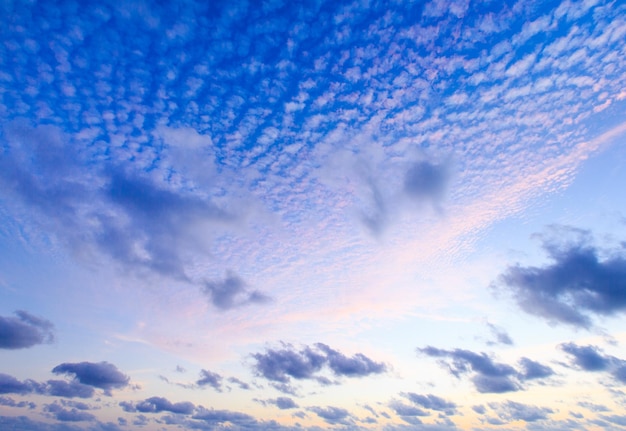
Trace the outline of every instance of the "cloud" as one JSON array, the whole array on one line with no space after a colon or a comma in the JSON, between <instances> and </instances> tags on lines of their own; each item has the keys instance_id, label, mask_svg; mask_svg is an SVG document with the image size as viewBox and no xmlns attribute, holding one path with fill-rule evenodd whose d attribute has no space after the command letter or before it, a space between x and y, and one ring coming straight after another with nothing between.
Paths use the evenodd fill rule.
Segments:
<instances>
[{"instance_id":1,"label":"cloud","mask_svg":"<svg viewBox=\"0 0 626 431\"><path fill-rule=\"evenodd\" d=\"M538 407L510 401L508 401L501 403L490 403L489 406L495 411L496 411L500 419L510 422L521 420L527 422L535 422L535 421L547 419L549 414L554 413L552 409L544 407Z\"/></svg>"},{"instance_id":2,"label":"cloud","mask_svg":"<svg viewBox=\"0 0 626 431\"><path fill-rule=\"evenodd\" d=\"M378 374L386 371L386 367L384 363L377 363L360 353L356 354L350 358L322 343L318 343L314 346L326 354L327 364L329 368L333 371L336 376L357 377L366 376L372 374Z\"/></svg>"},{"instance_id":3,"label":"cloud","mask_svg":"<svg viewBox=\"0 0 626 431\"><path fill-rule=\"evenodd\" d=\"M126 411L137 411L143 413L152 413L169 412L177 414L183 414L188 415L193 413L196 407L190 402L183 402L173 403L162 397L151 397L133 405L129 403L120 404L124 409Z\"/></svg>"},{"instance_id":4,"label":"cloud","mask_svg":"<svg viewBox=\"0 0 626 431\"><path fill-rule=\"evenodd\" d=\"M551 368L540 363L524 357L520 361L521 372L510 365L496 362L485 353L476 353L468 350L460 349L446 350L428 346L424 348L418 348L417 351L430 357L441 358L440 363L453 375L458 378L465 374L471 374L471 380L478 392L485 393L501 393L518 391L523 389L522 383L531 380L546 378L554 374Z\"/></svg>"},{"instance_id":5,"label":"cloud","mask_svg":"<svg viewBox=\"0 0 626 431\"><path fill-rule=\"evenodd\" d=\"M264 303L269 302L270 298L257 290L249 291L245 282L239 277L230 271L224 280L210 281L205 281L203 291L213 305L220 310L228 310L237 307L253 303Z\"/></svg>"},{"instance_id":6,"label":"cloud","mask_svg":"<svg viewBox=\"0 0 626 431\"><path fill-rule=\"evenodd\" d=\"M60 380L47 380L44 391L48 395L71 398L75 397L82 398L91 398L94 394L94 389L92 386L75 381L68 382Z\"/></svg>"},{"instance_id":7,"label":"cloud","mask_svg":"<svg viewBox=\"0 0 626 431\"><path fill-rule=\"evenodd\" d=\"M196 384L201 387L208 386L206 385L213 387L216 391L221 392L221 386L222 376L216 373L203 369L200 373L201 376L200 379L196 381Z\"/></svg>"},{"instance_id":8,"label":"cloud","mask_svg":"<svg viewBox=\"0 0 626 431\"><path fill-rule=\"evenodd\" d=\"M221 425L228 422L238 426L253 426L257 424L257 421L251 416L243 413L224 410L207 409L203 407L198 407L197 413L192 416L193 419L200 420L213 426Z\"/></svg>"},{"instance_id":9,"label":"cloud","mask_svg":"<svg viewBox=\"0 0 626 431\"><path fill-rule=\"evenodd\" d=\"M410 197L419 201L430 201L434 204L438 204L444 196L450 180L450 174L449 167L445 164L436 164L425 160L414 163L405 173L403 187L406 194Z\"/></svg>"},{"instance_id":10,"label":"cloud","mask_svg":"<svg viewBox=\"0 0 626 431\"><path fill-rule=\"evenodd\" d=\"M520 375L523 380L529 380L545 378L550 376L554 374L554 371L550 367L537 362L525 357L524 357L519 360L520 365L523 370Z\"/></svg>"},{"instance_id":11,"label":"cloud","mask_svg":"<svg viewBox=\"0 0 626 431\"><path fill-rule=\"evenodd\" d=\"M18 394L22 394L29 393L33 391L33 383L35 382L29 381L21 382L14 377L6 374L0 373L0 394L7 394L11 393Z\"/></svg>"},{"instance_id":12,"label":"cloud","mask_svg":"<svg viewBox=\"0 0 626 431\"><path fill-rule=\"evenodd\" d=\"M572 364L585 371L596 372L603 371L608 372L621 383L626 384L626 360L625 360L608 355L604 355L598 347L590 345L584 346L579 346L573 343L564 343L560 345L561 349L572 357Z\"/></svg>"},{"instance_id":13,"label":"cloud","mask_svg":"<svg viewBox=\"0 0 626 431\"><path fill-rule=\"evenodd\" d=\"M45 405L44 411L52 414L54 418L60 421L65 422L70 422L93 421L96 419L94 415L82 410L75 408L70 409L66 409L56 403Z\"/></svg>"},{"instance_id":14,"label":"cloud","mask_svg":"<svg viewBox=\"0 0 626 431\"><path fill-rule=\"evenodd\" d=\"M188 280L185 266L190 250L203 252L201 234L203 225L219 226L232 225L238 223L239 217L219 207L207 196L166 181L126 162L108 160L104 163L95 155L93 146L84 146L79 138L64 133L57 126L40 126L33 128L22 122L15 121L3 127L7 148L0 159L0 181L5 195L20 203L44 230L52 234L71 250L84 257L96 250L125 267L137 270L144 269L181 280Z\"/></svg>"},{"instance_id":15,"label":"cloud","mask_svg":"<svg viewBox=\"0 0 626 431\"><path fill-rule=\"evenodd\" d=\"M63 363L53 368L52 372L56 374L66 374L73 375L77 382L105 390L105 393L109 393L113 389L120 389L129 385L129 377L120 372L114 365L107 362L94 363L88 362L82 362L80 363Z\"/></svg>"},{"instance_id":16,"label":"cloud","mask_svg":"<svg viewBox=\"0 0 626 431\"><path fill-rule=\"evenodd\" d=\"M389 403L389 406L397 415L405 417L428 416L429 413L417 407L408 405L405 404L396 400L394 400Z\"/></svg>"},{"instance_id":17,"label":"cloud","mask_svg":"<svg viewBox=\"0 0 626 431\"><path fill-rule=\"evenodd\" d=\"M271 399L267 400L267 403L275 405L281 410L297 408L300 407L293 400L293 399L286 397L279 397L275 399Z\"/></svg>"},{"instance_id":18,"label":"cloud","mask_svg":"<svg viewBox=\"0 0 626 431\"><path fill-rule=\"evenodd\" d=\"M508 345L513 345L513 341L510 337L506 332L506 331L490 323L486 323L495 338L495 341L490 341L486 344L491 345L499 344Z\"/></svg>"},{"instance_id":19,"label":"cloud","mask_svg":"<svg viewBox=\"0 0 626 431\"><path fill-rule=\"evenodd\" d=\"M51 343L54 339L52 323L47 320L34 316L26 312L26 311L15 311L16 317L6 317L0 316L0 349L19 349L31 347L43 343Z\"/></svg>"},{"instance_id":20,"label":"cloud","mask_svg":"<svg viewBox=\"0 0 626 431\"><path fill-rule=\"evenodd\" d=\"M94 390L92 386L86 385L76 381L69 382L57 380L49 380L43 384L29 379L22 382L9 375L0 373L0 394L7 393L24 394L35 393L43 395L56 396L70 398L78 397L79 398L91 398L94 394Z\"/></svg>"},{"instance_id":21,"label":"cloud","mask_svg":"<svg viewBox=\"0 0 626 431\"><path fill-rule=\"evenodd\" d=\"M495 362L485 353L478 354L470 351L461 349L447 350L439 349L434 347L428 346L417 351L428 356L440 358L447 358L451 361L442 363L449 369L450 373L458 378L462 374L472 372L473 375L471 379L478 391L482 393L500 393L520 390L520 385L516 382L515 378L517 371L509 365Z\"/></svg>"},{"instance_id":22,"label":"cloud","mask_svg":"<svg viewBox=\"0 0 626 431\"><path fill-rule=\"evenodd\" d=\"M6 397L0 396L0 405L10 407L24 408L27 407L30 409L35 409L37 405L33 402L21 401L18 402L13 399L9 397Z\"/></svg>"},{"instance_id":23,"label":"cloud","mask_svg":"<svg viewBox=\"0 0 626 431\"><path fill-rule=\"evenodd\" d=\"M519 306L525 311L546 319L553 323L563 323L578 327L587 328L592 327L592 316L597 315L609 316L626 311L626 297L623 293L626 289L626 257L619 253L606 250L602 252L590 244L590 232L564 227L556 227L554 233L562 237L574 236L573 240L544 238L543 247L553 263L540 267L525 267L518 265L510 267L499 277L499 284L512 293Z\"/></svg>"},{"instance_id":24,"label":"cloud","mask_svg":"<svg viewBox=\"0 0 626 431\"><path fill-rule=\"evenodd\" d=\"M250 390L251 388L249 384L235 377L230 377L226 380L231 383L236 384L238 385L240 389L246 390Z\"/></svg>"},{"instance_id":25,"label":"cloud","mask_svg":"<svg viewBox=\"0 0 626 431\"><path fill-rule=\"evenodd\" d=\"M293 379L316 379L322 383L329 382L327 378L317 375L324 367L328 367L335 376L342 377L362 377L372 374L379 374L386 371L386 364L375 362L361 353L356 354L350 358L322 343L316 343L313 348L306 346L298 352L290 344L283 344L284 348L280 349L267 349L265 353L258 353L251 355L255 360L254 369L258 375L271 381L286 385Z\"/></svg>"},{"instance_id":26,"label":"cloud","mask_svg":"<svg viewBox=\"0 0 626 431\"><path fill-rule=\"evenodd\" d=\"M452 402L447 401L440 397L430 394L423 395L410 392L401 394L401 395L409 400L416 405L420 406L427 409L444 412L447 416L455 413L456 408L456 404Z\"/></svg>"},{"instance_id":27,"label":"cloud","mask_svg":"<svg viewBox=\"0 0 626 431\"><path fill-rule=\"evenodd\" d=\"M348 425L353 422L350 413L346 409L335 407L329 406L325 408L316 406L314 406L307 408L308 411L312 411L326 422L333 425L337 424Z\"/></svg>"}]
</instances>

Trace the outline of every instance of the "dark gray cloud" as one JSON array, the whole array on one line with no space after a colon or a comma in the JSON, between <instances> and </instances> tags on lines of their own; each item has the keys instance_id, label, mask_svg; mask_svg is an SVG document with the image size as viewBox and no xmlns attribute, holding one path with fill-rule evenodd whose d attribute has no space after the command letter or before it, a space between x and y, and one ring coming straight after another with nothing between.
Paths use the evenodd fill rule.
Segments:
<instances>
[{"instance_id":1,"label":"dark gray cloud","mask_svg":"<svg viewBox=\"0 0 626 431\"><path fill-rule=\"evenodd\" d=\"M521 420L527 422L532 422L547 419L549 414L555 413L552 409L544 407L538 407L510 401L507 401L502 403L490 403L489 406L497 413L499 418L507 422L509 422Z\"/></svg>"},{"instance_id":2,"label":"dark gray cloud","mask_svg":"<svg viewBox=\"0 0 626 431\"><path fill-rule=\"evenodd\" d=\"M333 425L338 424L345 425L349 425L353 423L352 417L349 412L345 409L336 407L328 406L324 408L322 407L315 406L307 408L307 410L312 412L321 418L326 422Z\"/></svg>"},{"instance_id":3,"label":"dark gray cloud","mask_svg":"<svg viewBox=\"0 0 626 431\"><path fill-rule=\"evenodd\" d=\"M407 171L404 178L404 190L406 194L413 198L420 200L429 200L435 203L439 202L443 197L447 189L450 178L450 168L445 164L437 164L427 161L420 161L413 164Z\"/></svg>"},{"instance_id":4,"label":"dark gray cloud","mask_svg":"<svg viewBox=\"0 0 626 431\"><path fill-rule=\"evenodd\" d=\"M307 346L298 351L292 345L284 344L282 349L267 349L265 353L258 353L251 355L255 360L254 369L258 375L279 384L288 385L292 378L297 379L313 379L323 384L332 383L326 377L317 375L325 366L338 377L362 377L372 374L378 374L386 371L385 364L375 362L361 353L348 357L324 344L318 343L312 348Z\"/></svg>"},{"instance_id":5,"label":"dark gray cloud","mask_svg":"<svg viewBox=\"0 0 626 431\"><path fill-rule=\"evenodd\" d=\"M108 392L113 389L120 389L129 385L129 377L120 372L114 365L107 362L94 363L88 362L82 362L80 363L64 363L53 368L52 372L56 374L66 374L74 376L77 382L102 389Z\"/></svg>"},{"instance_id":6,"label":"dark gray cloud","mask_svg":"<svg viewBox=\"0 0 626 431\"><path fill-rule=\"evenodd\" d=\"M20 310L15 312L16 317L6 317L0 316L0 349L19 349L31 347L43 343L51 343L54 339L52 323L47 320L41 318Z\"/></svg>"},{"instance_id":7,"label":"dark gray cloud","mask_svg":"<svg viewBox=\"0 0 626 431\"><path fill-rule=\"evenodd\" d=\"M565 343L560 345L561 349L572 357L572 364L585 371L596 372L601 371L610 373L613 377L621 383L626 385L626 360L625 360L608 355L604 355L598 347L589 345L585 346L579 346L573 343Z\"/></svg>"},{"instance_id":8,"label":"dark gray cloud","mask_svg":"<svg viewBox=\"0 0 626 431\"><path fill-rule=\"evenodd\" d=\"M441 411L448 415L454 414L456 409L456 404L452 402L447 401L440 397L430 394L423 395L410 392L408 393L402 393L401 395L412 402L414 404L430 410Z\"/></svg>"},{"instance_id":9,"label":"dark gray cloud","mask_svg":"<svg viewBox=\"0 0 626 431\"><path fill-rule=\"evenodd\" d=\"M531 380L546 378L554 374L552 368L524 357L520 361L521 372L510 365L496 362L485 353L476 353L468 350L460 349L447 350L429 346L417 349L418 353L424 354L431 357L440 358L439 363L458 379L463 375L468 374L477 391L483 393L501 393L517 391L523 389L522 383Z\"/></svg>"},{"instance_id":10,"label":"dark gray cloud","mask_svg":"<svg viewBox=\"0 0 626 431\"><path fill-rule=\"evenodd\" d=\"M45 411L51 414L56 419L63 422L72 422L93 421L96 419L94 415L87 412L83 409L79 409L75 408L67 409L56 403L45 405L44 411Z\"/></svg>"},{"instance_id":11,"label":"dark gray cloud","mask_svg":"<svg viewBox=\"0 0 626 431\"><path fill-rule=\"evenodd\" d=\"M222 387L221 389L222 376L216 373L203 369L200 373L200 379L195 382L199 387L210 386L221 393Z\"/></svg>"},{"instance_id":12,"label":"dark gray cloud","mask_svg":"<svg viewBox=\"0 0 626 431\"><path fill-rule=\"evenodd\" d=\"M606 250L601 251L591 245L589 232L570 228L560 227L555 229L555 236L562 236L567 239L544 238L543 247L553 263L540 267L516 265L508 268L499 278L499 285L511 292L520 307L526 312L542 317L553 323L563 323L584 328L592 327L592 316L597 315L609 316L626 311L626 259L622 252L618 253Z\"/></svg>"},{"instance_id":13,"label":"dark gray cloud","mask_svg":"<svg viewBox=\"0 0 626 431\"><path fill-rule=\"evenodd\" d=\"M254 290L250 291L244 281L234 273L229 272L224 280L205 281L203 291L210 301L212 305L221 310L228 310L237 307L253 303L266 303L271 299L260 291Z\"/></svg>"}]
</instances>

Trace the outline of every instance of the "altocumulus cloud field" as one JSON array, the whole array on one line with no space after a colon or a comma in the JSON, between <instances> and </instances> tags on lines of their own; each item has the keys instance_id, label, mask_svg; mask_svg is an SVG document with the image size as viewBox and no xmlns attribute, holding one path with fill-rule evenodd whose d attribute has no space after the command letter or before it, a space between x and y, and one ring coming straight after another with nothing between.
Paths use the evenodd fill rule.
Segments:
<instances>
[{"instance_id":1,"label":"altocumulus cloud field","mask_svg":"<svg viewBox=\"0 0 626 431\"><path fill-rule=\"evenodd\" d=\"M315 2L254 1L92 2L0 1L0 376L0 428L31 431L126 430L618 430L626 429L626 199L626 4L618 1L475 1L471 0Z\"/></svg>"}]
</instances>

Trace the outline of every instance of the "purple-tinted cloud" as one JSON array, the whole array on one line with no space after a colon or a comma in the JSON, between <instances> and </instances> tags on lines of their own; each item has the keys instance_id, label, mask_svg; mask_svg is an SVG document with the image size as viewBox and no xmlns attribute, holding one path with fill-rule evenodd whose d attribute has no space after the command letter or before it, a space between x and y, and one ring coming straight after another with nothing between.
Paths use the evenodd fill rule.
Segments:
<instances>
[{"instance_id":1,"label":"purple-tinted cloud","mask_svg":"<svg viewBox=\"0 0 626 431\"><path fill-rule=\"evenodd\" d=\"M250 291L247 287L246 283L239 277L230 271L224 280L208 281L205 282L203 292L209 299L212 305L221 310L226 310L245 305L255 303L259 304L268 302L270 298L259 291L255 290Z\"/></svg>"},{"instance_id":2,"label":"purple-tinted cloud","mask_svg":"<svg viewBox=\"0 0 626 431\"><path fill-rule=\"evenodd\" d=\"M352 423L352 417L348 410L341 408L329 406L324 408L324 407L313 406L306 409L312 412L321 418L326 422L333 425L339 424L344 425L348 425Z\"/></svg>"},{"instance_id":3,"label":"purple-tinted cloud","mask_svg":"<svg viewBox=\"0 0 626 431\"><path fill-rule=\"evenodd\" d=\"M183 414L188 415L193 413L196 407L190 402L183 402L173 403L162 397L151 397L134 405L134 410L143 413L152 413L169 412L177 414ZM133 411L133 407L129 403L125 403L122 407L128 411Z\"/></svg>"},{"instance_id":4,"label":"purple-tinted cloud","mask_svg":"<svg viewBox=\"0 0 626 431\"><path fill-rule=\"evenodd\" d=\"M468 350L460 349L447 350L429 346L417 349L418 352L431 357L440 358L440 364L446 368L453 375L458 378L466 373L471 375L471 380L478 392L485 393L501 393L518 391L523 389L522 383L529 380L549 377L553 372L549 367L527 358L522 358L519 363L523 371L519 371L510 365L496 362L485 353L476 353Z\"/></svg>"},{"instance_id":5,"label":"purple-tinted cloud","mask_svg":"<svg viewBox=\"0 0 626 431\"><path fill-rule=\"evenodd\" d=\"M608 372L622 384L626 384L626 360L625 360L608 355L604 355L598 347L589 345L585 346L579 346L573 343L565 343L560 345L561 349L572 357L572 364L585 371L596 372Z\"/></svg>"},{"instance_id":6,"label":"purple-tinted cloud","mask_svg":"<svg viewBox=\"0 0 626 431\"><path fill-rule=\"evenodd\" d=\"M65 409L60 405L56 403L45 405L44 411L45 411L51 414L56 419L63 422L74 422L93 421L96 419L94 415L85 411L82 409L73 408L69 409Z\"/></svg>"},{"instance_id":7,"label":"purple-tinted cloud","mask_svg":"<svg viewBox=\"0 0 626 431\"><path fill-rule=\"evenodd\" d=\"M113 389L120 389L129 385L129 377L120 372L114 365L107 362L94 363L88 362L82 362L80 363L63 363L53 368L52 372L56 374L66 374L74 376L77 382L102 389L108 392Z\"/></svg>"},{"instance_id":8,"label":"purple-tinted cloud","mask_svg":"<svg viewBox=\"0 0 626 431\"><path fill-rule=\"evenodd\" d=\"M17 317L6 317L0 316L0 349L19 349L31 347L38 344L47 343L51 343L54 339L52 323L47 320L35 316L20 310L15 313Z\"/></svg>"},{"instance_id":9,"label":"purple-tinted cloud","mask_svg":"<svg viewBox=\"0 0 626 431\"><path fill-rule=\"evenodd\" d=\"M213 388L218 392L222 390L221 388L222 376L216 373L203 369L200 373L200 379L196 381L196 384L201 387L207 386L211 386Z\"/></svg>"},{"instance_id":10,"label":"purple-tinted cloud","mask_svg":"<svg viewBox=\"0 0 626 431\"><path fill-rule=\"evenodd\" d=\"M579 237L572 241L544 240L543 246L553 263L540 267L525 267L518 265L510 267L500 276L500 284L512 293L519 306L526 312L539 316L555 323L563 323L587 329L592 326L592 316L597 315L611 316L626 311L626 257L621 254L599 250L589 244L590 232L575 230ZM570 233L573 229L559 228Z\"/></svg>"},{"instance_id":11,"label":"purple-tinted cloud","mask_svg":"<svg viewBox=\"0 0 626 431\"><path fill-rule=\"evenodd\" d=\"M299 351L295 350L292 345L286 345L281 349L267 349L265 353L258 353L251 355L256 361L254 368L257 374L271 381L287 385L291 379L314 379L323 384L331 383L326 377L317 375L324 367L328 367L333 374L339 377L362 377L372 374L379 374L386 371L385 364L376 362L362 354L358 353L352 357L348 357L324 344L318 343L312 348L307 346Z\"/></svg>"}]
</instances>

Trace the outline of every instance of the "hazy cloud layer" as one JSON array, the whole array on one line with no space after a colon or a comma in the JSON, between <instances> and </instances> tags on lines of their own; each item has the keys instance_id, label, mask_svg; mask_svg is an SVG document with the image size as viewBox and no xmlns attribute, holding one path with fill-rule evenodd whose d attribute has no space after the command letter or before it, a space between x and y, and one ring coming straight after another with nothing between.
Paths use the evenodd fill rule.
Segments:
<instances>
[{"instance_id":1,"label":"hazy cloud layer","mask_svg":"<svg viewBox=\"0 0 626 431\"><path fill-rule=\"evenodd\" d=\"M626 307L626 258L622 252L602 251L590 244L590 232L561 228L560 233L578 234L573 241L561 241L549 238L544 240L543 247L553 263L540 267L525 267L518 265L510 267L500 277L501 284L512 293L518 304L524 311L544 318L552 322L564 323L579 327L588 328L592 325L592 316L597 315L613 315L624 312Z\"/></svg>"},{"instance_id":2,"label":"hazy cloud layer","mask_svg":"<svg viewBox=\"0 0 626 431\"><path fill-rule=\"evenodd\" d=\"M53 327L52 323L47 320L34 316L27 312L21 311L15 311L16 317L6 317L0 316L0 349L19 349L31 347L43 343L50 343L54 340Z\"/></svg>"}]
</instances>

